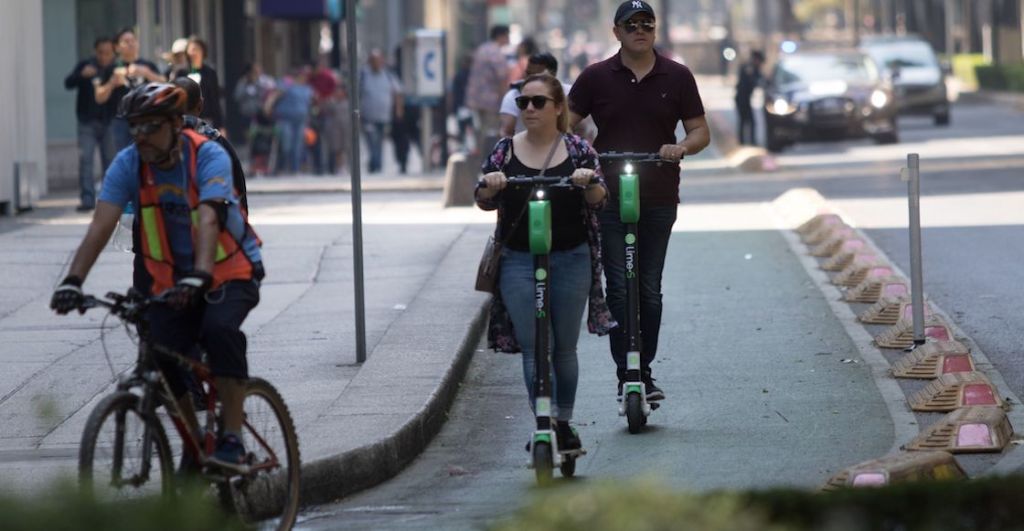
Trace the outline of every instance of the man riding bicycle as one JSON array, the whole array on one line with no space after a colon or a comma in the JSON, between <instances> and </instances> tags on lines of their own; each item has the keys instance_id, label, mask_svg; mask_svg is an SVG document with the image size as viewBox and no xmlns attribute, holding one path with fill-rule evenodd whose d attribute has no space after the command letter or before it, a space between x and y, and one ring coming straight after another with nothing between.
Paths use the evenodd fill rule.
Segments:
<instances>
[{"instance_id":1,"label":"man riding bicycle","mask_svg":"<svg viewBox=\"0 0 1024 531\"><path fill-rule=\"evenodd\" d=\"M72 261L68 274L53 294L50 307L61 315L80 308L84 298L80 287L115 228L126 204L135 203L135 288L146 295L163 295L167 304L153 305L146 315L154 343L185 354L199 344L205 349L222 404L222 434L210 462L228 469L238 469L246 453L241 440L243 395L247 376L246 337L239 327L259 299L259 283L264 274L258 238L248 223L232 181L231 161L222 147L183 125L187 96L182 88L166 83L154 83L135 88L121 100L118 115L129 122L133 143L121 151L108 169L91 224ZM183 397L188 391L180 370L172 362L162 368L175 397ZM198 425L190 400L182 400L186 424L196 430ZM196 457L185 454L182 463L197 462Z\"/></svg>"}]
</instances>

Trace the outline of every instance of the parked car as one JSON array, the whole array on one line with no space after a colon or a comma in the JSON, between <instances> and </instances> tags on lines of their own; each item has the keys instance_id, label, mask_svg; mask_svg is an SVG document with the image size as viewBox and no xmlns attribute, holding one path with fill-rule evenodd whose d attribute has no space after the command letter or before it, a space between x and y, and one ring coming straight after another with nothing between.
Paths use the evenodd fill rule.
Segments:
<instances>
[{"instance_id":1,"label":"parked car","mask_svg":"<svg viewBox=\"0 0 1024 531\"><path fill-rule=\"evenodd\" d=\"M861 40L860 49L874 59L883 71L883 76L890 78L894 86L900 114L932 115L935 125L948 125L950 121L950 107L945 80L950 68L940 63L931 45L919 37L909 36L897 37L866 37Z\"/></svg>"},{"instance_id":2,"label":"parked car","mask_svg":"<svg viewBox=\"0 0 1024 531\"><path fill-rule=\"evenodd\" d=\"M768 150L777 152L796 142L824 140L837 140L867 136L879 143L898 143L897 107L891 85L882 77L875 62L865 54L854 50L798 52L781 56L766 84L764 110Z\"/></svg>"}]
</instances>

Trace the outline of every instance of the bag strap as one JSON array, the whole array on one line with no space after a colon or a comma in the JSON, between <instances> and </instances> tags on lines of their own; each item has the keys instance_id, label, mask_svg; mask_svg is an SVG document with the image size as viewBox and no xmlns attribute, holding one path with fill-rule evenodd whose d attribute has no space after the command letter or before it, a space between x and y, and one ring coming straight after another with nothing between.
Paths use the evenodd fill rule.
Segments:
<instances>
[{"instance_id":1,"label":"bag strap","mask_svg":"<svg viewBox=\"0 0 1024 531\"><path fill-rule=\"evenodd\" d=\"M543 177L560 143L564 141L564 135L559 135L558 139L553 144L546 158L538 175ZM506 236L500 239L502 245L504 245L514 232L526 211L530 202L527 201L517 216ZM497 240L498 232L500 228L500 221L495 230L495 239Z\"/></svg>"}]
</instances>

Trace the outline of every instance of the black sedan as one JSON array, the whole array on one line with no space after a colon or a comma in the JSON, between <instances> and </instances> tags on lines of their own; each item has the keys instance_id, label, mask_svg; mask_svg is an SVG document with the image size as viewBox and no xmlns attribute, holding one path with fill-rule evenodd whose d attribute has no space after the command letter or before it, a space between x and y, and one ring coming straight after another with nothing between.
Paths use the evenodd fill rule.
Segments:
<instances>
[{"instance_id":1,"label":"black sedan","mask_svg":"<svg viewBox=\"0 0 1024 531\"><path fill-rule=\"evenodd\" d=\"M836 140L869 136L879 143L898 143L897 107L891 86L881 77L877 65L867 55L854 51L834 52L800 52L782 56L775 66L766 86L764 110L768 150L777 152L796 142L827 140Z\"/></svg>"}]
</instances>

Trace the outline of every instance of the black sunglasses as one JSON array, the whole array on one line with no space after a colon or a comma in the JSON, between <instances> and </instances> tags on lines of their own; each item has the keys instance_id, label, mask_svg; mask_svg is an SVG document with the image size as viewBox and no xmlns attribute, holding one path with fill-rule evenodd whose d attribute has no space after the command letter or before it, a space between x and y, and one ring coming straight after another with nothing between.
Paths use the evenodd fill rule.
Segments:
<instances>
[{"instance_id":1,"label":"black sunglasses","mask_svg":"<svg viewBox=\"0 0 1024 531\"><path fill-rule=\"evenodd\" d=\"M514 101L517 107L521 110L525 110L530 102L535 109L539 110L544 108L548 100L554 101L554 98L541 95L535 95L533 96L517 96Z\"/></svg>"},{"instance_id":2,"label":"black sunglasses","mask_svg":"<svg viewBox=\"0 0 1024 531\"><path fill-rule=\"evenodd\" d=\"M168 120L161 120L159 121L155 121L129 125L129 131L131 136L147 135L147 136L152 134L159 130Z\"/></svg>"},{"instance_id":3,"label":"black sunglasses","mask_svg":"<svg viewBox=\"0 0 1024 531\"><path fill-rule=\"evenodd\" d=\"M656 28L655 22L651 21L634 22L630 21L620 25L628 33L633 33L641 29L648 33L653 33Z\"/></svg>"}]
</instances>

